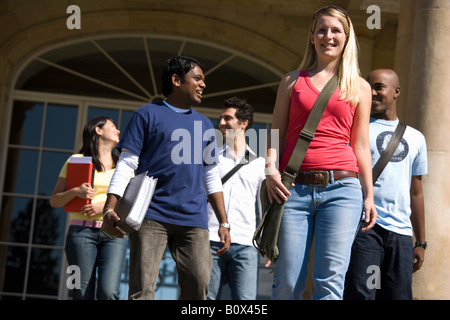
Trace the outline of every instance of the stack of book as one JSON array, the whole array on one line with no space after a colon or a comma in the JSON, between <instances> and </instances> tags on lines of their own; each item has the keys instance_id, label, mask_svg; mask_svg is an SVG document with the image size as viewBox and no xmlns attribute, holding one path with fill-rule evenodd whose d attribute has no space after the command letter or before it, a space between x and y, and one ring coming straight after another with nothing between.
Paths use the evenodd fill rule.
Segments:
<instances>
[{"instance_id":1,"label":"stack of book","mask_svg":"<svg viewBox=\"0 0 450 320\"><path fill-rule=\"evenodd\" d=\"M115 211L121 219L115 223L115 227L124 234L128 234L138 230L146 214L157 183L157 178L147 176L148 170L132 178L129 183L122 197L118 201L115 208Z\"/></svg>"}]
</instances>

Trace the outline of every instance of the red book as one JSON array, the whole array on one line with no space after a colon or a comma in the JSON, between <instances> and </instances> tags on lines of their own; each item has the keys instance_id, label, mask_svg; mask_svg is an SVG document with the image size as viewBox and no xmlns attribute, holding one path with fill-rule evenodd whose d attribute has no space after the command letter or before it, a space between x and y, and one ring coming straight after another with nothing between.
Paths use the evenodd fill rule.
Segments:
<instances>
[{"instance_id":1,"label":"red book","mask_svg":"<svg viewBox=\"0 0 450 320\"><path fill-rule=\"evenodd\" d=\"M93 184L93 162L81 162L84 161L88 161L90 157L71 157L67 165L66 184L66 190L73 189L71 188L78 187L84 183L88 183ZM81 212L81 208L85 205L90 203L90 199L85 199L78 197L76 197L73 199L64 206L64 212Z\"/></svg>"}]
</instances>

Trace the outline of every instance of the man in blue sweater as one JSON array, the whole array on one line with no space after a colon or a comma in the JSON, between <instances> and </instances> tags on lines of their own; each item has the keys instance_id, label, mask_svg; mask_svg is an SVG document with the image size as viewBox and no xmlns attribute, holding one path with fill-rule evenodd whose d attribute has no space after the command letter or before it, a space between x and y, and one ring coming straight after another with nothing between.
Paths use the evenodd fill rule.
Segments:
<instances>
[{"instance_id":1,"label":"man in blue sweater","mask_svg":"<svg viewBox=\"0 0 450 320\"><path fill-rule=\"evenodd\" d=\"M136 175L148 170L148 175L158 179L154 194L143 223L138 231L130 234L130 266L129 299L154 299L156 285L160 263L167 244L177 267L180 299L206 299L212 264L212 258L210 253L206 196L214 209L220 225L218 232L222 246L218 254L222 254L227 251L231 242L228 223L224 205L222 187L219 172L216 165L216 144L213 126L210 120L192 109L192 106L200 104L205 86L203 67L197 60L187 57L176 57L168 60L164 67L162 81L163 94L168 98L160 103L151 103L143 106L135 111L118 146L121 156L109 188L104 210L104 221L102 229L117 237L123 236L113 225L119 218L114 211L115 204L122 195L134 170Z\"/></svg>"}]
</instances>

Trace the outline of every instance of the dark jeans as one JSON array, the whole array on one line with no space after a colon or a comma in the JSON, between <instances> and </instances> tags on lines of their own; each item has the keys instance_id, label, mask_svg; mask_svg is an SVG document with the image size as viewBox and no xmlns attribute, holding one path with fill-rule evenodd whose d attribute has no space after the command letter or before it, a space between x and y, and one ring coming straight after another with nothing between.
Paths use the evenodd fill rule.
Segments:
<instances>
[{"instance_id":1,"label":"dark jeans","mask_svg":"<svg viewBox=\"0 0 450 320\"><path fill-rule=\"evenodd\" d=\"M167 245L175 262L178 276L179 294L180 299L198 300L206 299L212 266L212 260L209 242L209 231L201 228L187 227L163 223L148 219L144 219L139 231L130 234L130 261L129 284L129 299L153 300L155 296L155 288L159 272L160 263Z\"/></svg>"},{"instance_id":2,"label":"dark jeans","mask_svg":"<svg viewBox=\"0 0 450 320\"><path fill-rule=\"evenodd\" d=\"M359 231L353 244L350 264L346 277L344 295L344 299L353 300L372 300L376 294L376 300L408 300L412 299L412 286L413 250L412 237L398 234L387 230L376 224L373 228L365 232Z\"/></svg>"}]
</instances>

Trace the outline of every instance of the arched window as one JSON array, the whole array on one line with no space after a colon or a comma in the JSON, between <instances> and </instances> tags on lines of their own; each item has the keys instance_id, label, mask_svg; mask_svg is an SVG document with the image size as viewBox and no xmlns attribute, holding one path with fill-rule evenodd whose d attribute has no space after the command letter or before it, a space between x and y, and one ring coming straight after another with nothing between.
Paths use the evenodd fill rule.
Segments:
<instances>
[{"instance_id":1,"label":"arched window","mask_svg":"<svg viewBox=\"0 0 450 320\"><path fill-rule=\"evenodd\" d=\"M50 208L49 199L63 163L73 152L78 152L81 145L81 131L87 120L99 115L105 115L114 119L119 128L123 132L133 111L145 103L162 99L160 80L164 61L175 55L185 55L195 57L206 66L206 89L202 104L195 109L214 120L220 113L222 102L225 98L235 95L246 99L255 109L254 128L268 128L281 73L263 62L239 52L213 44L197 40L178 37L139 35L115 35L86 38L58 45L41 51L32 56L16 75L9 112L10 117L7 149L2 151L5 158L4 181L0 199L1 210L0 221L0 294L5 298L63 298L67 291L65 287L66 267L63 252L67 221L67 217L62 208Z\"/></svg>"}]
</instances>

